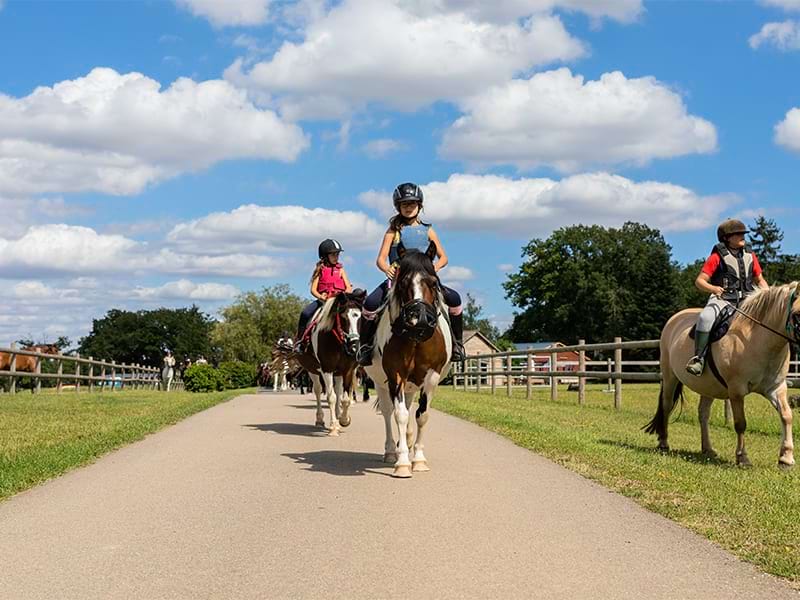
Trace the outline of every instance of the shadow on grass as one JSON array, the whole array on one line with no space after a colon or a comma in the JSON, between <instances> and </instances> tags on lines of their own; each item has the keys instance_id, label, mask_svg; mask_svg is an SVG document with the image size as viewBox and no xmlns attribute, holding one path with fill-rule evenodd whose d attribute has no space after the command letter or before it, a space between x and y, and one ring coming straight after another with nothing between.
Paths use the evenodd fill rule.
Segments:
<instances>
[{"instance_id":1,"label":"shadow on grass","mask_svg":"<svg viewBox=\"0 0 800 600\"><path fill-rule=\"evenodd\" d=\"M678 457L688 462L721 466L732 466L731 462L719 457L711 457L699 451L676 450L672 449L666 452L659 449L655 446L644 446L616 440L600 439L599 443L647 454L661 454Z\"/></svg>"},{"instance_id":2,"label":"shadow on grass","mask_svg":"<svg viewBox=\"0 0 800 600\"><path fill-rule=\"evenodd\" d=\"M281 455L293 459L296 463L307 467L305 471L320 472L338 476L363 476L369 473L391 477L390 473L378 470L381 467L389 467L382 462L383 455L372 453L327 450L302 453L288 453Z\"/></svg>"},{"instance_id":3,"label":"shadow on grass","mask_svg":"<svg viewBox=\"0 0 800 600\"><path fill-rule=\"evenodd\" d=\"M276 433L282 435L287 435L313 437L323 437L327 435L325 430L310 424L288 423L267 423L263 424L248 424L242 426L256 430L266 432Z\"/></svg>"}]
</instances>

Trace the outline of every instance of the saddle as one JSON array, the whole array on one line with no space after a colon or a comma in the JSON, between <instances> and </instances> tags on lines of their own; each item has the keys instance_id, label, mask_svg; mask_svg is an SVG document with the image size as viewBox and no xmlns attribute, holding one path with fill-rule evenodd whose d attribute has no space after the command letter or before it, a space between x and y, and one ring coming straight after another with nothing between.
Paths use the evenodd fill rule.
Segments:
<instances>
[{"instance_id":1,"label":"saddle","mask_svg":"<svg viewBox=\"0 0 800 600\"><path fill-rule=\"evenodd\" d=\"M301 347L306 347L309 342L311 337L311 333L317 324L324 305L316 309L308 323L300 338L299 342Z\"/></svg>"},{"instance_id":2,"label":"saddle","mask_svg":"<svg viewBox=\"0 0 800 600\"><path fill-rule=\"evenodd\" d=\"M726 335L728 331L736 311L732 305L725 305L717 316L712 326L709 336L709 348L712 343L716 342ZM695 339L696 329L696 324L692 326L689 332L690 339Z\"/></svg>"}]
</instances>

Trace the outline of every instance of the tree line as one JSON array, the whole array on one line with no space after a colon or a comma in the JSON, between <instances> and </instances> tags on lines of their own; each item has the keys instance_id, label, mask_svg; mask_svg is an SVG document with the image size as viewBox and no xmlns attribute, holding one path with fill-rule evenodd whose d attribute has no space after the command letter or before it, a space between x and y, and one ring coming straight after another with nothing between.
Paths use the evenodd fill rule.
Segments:
<instances>
[{"instance_id":1,"label":"tree line","mask_svg":"<svg viewBox=\"0 0 800 600\"><path fill-rule=\"evenodd\" d=\"M533 239L522 248L523 263L502 283L505 295L517 310L511 326L502 332L483 313L483 308L471 294L465 295L464 328L478 330L502 349L511 348L514 342L559 341L570 344L582 338L590 342L608 341L620 335L627 339L656 339L668 317L683 308L703 306L708 298L693 286L705 257L684 265L672 259L672 251L659 230L630 221L619 228L578 225L561 228L544 239ZM268 359L275 341L283 335L293 336L297 318L306 301L284 283L241 294L215 318L203 312L197 307L132 311L112 309L102 318L94 319L91 332L77 343L80 354L120 362L159 366L168 348L179 362L203 356L214 364L236 361L255 364ZM751 226L749 240L771 285L800 280L800 256L781 253L783 233L773 220L758 217ZM70 340L59 338L59 347L66 348Z\"/></svg>"}]
</instances>

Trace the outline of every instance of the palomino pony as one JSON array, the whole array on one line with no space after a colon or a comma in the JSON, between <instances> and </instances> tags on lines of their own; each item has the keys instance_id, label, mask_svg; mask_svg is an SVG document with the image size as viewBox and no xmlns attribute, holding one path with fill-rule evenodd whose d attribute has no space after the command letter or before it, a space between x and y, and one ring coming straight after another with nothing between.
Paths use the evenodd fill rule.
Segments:
<instances>
[{"instance_id":1,"label":"palomino pony","mask_svg":"<svg viewBox=\"0 0 800 600\"><path fill-rule=\"evenodd\" d=\"M321 406L321 392L325 391L330 411L329 436L338 436L342 427L347 427L350 423L349 408L352 401L354 375L356 367L355 357L359 342L358 325L366 292L359 289L349 293L342 293L327 300L317 315L312 318L310 341L297 359L312 379L313 388L317 402L316 425L324 428L324 416Z\"/></svg>"},{"instance_id":2,"label":"palomino pony","mask_svg":"<svg viewBox=\"0 0 800 600\"><path fill-rule=\"evenodd\" d=\"M694 345L688 334L698 315L700 309L686 309L674 315L666 324L660 337L660 359L662 380L658 406L654 418L644 428L646 432L658 435L660 449L668 450L668 419L685 385L700 394L699 413L702 452L709 456L716 456L710 441L708 424L713 398L730 399L737 436L736 465L751 466L745 448L744 435L746 428L744 396L752 391L766 397L779 413L782 423L782 438L778 466L786 468L793 466L792 410L788 403L786 377L790 361L789 342L800 341L800 291L796 282L757 291L742 303L726 335L708 348L705 372L699 378L687 373L684 366L694 353Z\"/></svg>"},{"instance_id":3,"label":"palomino pony","mask_svg":"<svg viewBox=\"0 0 800 600\"><path fill-rule=\"evenodd\" d=\"M377 402L385 422L385 443L384 462L394 463L394 477L412 477L412 471L430 471L424 454L423 436L428 419L428 408L440 380L447 375L450 365L452 337L447 314L432 261L435 247L427 253L410 251L401 258L394 284L387 297L387 304L379 319L372 365L364 368L374 383L378 398ZM413 435L413 424L409 418L409 411L418 391L420 392L416 414L417 431L416 440ZM393 413L398 427L399 443L395 444L391 420ZM413 442L413 460L408 457Z\"/></svg>"}]
</instances>

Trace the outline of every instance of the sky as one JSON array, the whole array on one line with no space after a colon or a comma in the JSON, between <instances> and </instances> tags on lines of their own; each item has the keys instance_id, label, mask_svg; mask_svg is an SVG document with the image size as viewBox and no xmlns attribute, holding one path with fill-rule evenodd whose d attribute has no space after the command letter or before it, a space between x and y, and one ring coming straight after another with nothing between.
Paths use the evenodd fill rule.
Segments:
<instances>
[{"instance_id":1,"label":"sky","mask_svg":"<svg viewBox=\"0 0 800 600\"><path fill-rule=\"evenodd\" d=\"M425 218L434 225L451 261L440 273L444 283L475 297L498 328L507 328L515 311L501 285L521 265L524 244L574 224L617 226L632 220L660 229L682 264L708 255L721 219L768 217L784 231L783 252L799 254L800 105L800 0L704 1L586 0L171 0L85 1L0 0L0 347L22 337L44 342L65 334L76 342L111 308L134 310L197 305L214 317L240 293L284 283L306 298L319 242L332 236L344 246L343 261L353 285L371 290L383 280L374 262L392 208L391 191L406 180L420 184L425 194Z\"/></svg>"}]
</instances>

